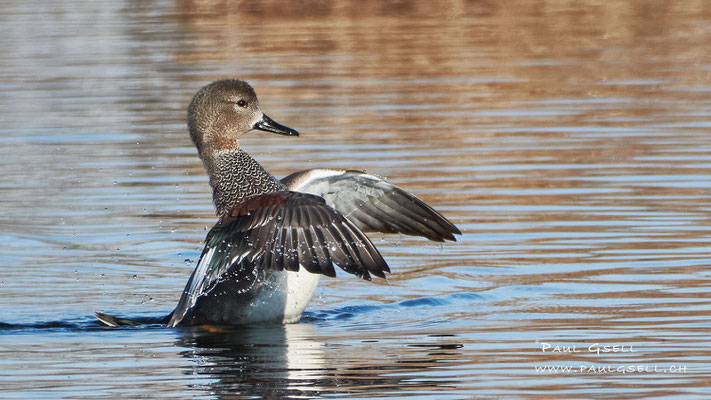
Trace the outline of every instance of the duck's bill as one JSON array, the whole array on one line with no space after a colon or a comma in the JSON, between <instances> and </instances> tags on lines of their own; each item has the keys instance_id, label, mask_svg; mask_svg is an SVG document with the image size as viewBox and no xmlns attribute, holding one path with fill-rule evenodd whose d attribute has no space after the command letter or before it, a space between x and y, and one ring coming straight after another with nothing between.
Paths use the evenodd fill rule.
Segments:
<instances>
[{"instance_id":1,"label":"duck's bill","mask_svg":"<svg viewBox=\"0 0 711 400\"><path fill-rule=\"evenodd\" d=\"M254 125L254 128L260 130L290 136L297 136L299 135L298 131L282 125L276 122L270 118L266 115L263 115L262 119Z\"/></svg>"}]
</instances>

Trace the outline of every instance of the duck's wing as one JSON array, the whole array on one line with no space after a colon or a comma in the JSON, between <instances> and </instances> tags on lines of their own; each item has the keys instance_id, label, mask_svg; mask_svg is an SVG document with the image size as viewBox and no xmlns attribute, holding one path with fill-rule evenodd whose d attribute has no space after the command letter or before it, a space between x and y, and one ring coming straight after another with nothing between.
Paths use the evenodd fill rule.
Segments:
<instances>
[{"instance_id":1,"label":"duck's wing","mask_svg":"<svg viewBox=\"0 0 711 400\"><path fill-rule=\"evenodd\" d=\"M334 264L349 273L370 280L372 275L385 278L384 272L390 272L388 265L371 242L360 229L327 204L322 198L313 195L288 191L284 191L257 196L238 205L208 233L205 246L199 261L169 322L168 327L176 326L196 303L199 297L209 293L229 269L239 268L241 264L258 265L262 268L280 270L297 271L301 268L331 277L335 276Z\"/></svg>"},{"instance_id":2,"label":"duck's wing","mask_svg":"<svg viewBox=\"0 0 711 400\"><path fill-rule=\"evenodd\" d=\"M462 234L458 228L438 212L412 194L376 176L361 171L347 170L313 169L294 173L282 179L282 183L291 190L318 195L324 198L326 203L340 212L364 232L402 233L407 235L422 236L434 241L456 240L453 234Z\"/></svg>"}]
</instances>

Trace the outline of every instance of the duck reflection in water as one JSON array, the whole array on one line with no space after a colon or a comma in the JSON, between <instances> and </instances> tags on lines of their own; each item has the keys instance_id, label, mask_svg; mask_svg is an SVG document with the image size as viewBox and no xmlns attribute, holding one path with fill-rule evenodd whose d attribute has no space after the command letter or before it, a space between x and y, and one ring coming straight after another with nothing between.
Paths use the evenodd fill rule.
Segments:
<instances>
[{"instance_id":1,"label":"duck reflection in water","mask_svg":"<svg viewBox=\"0 0 711 400\"><path fill-rule=\"evenodd\" d=\"M407 344L407 339L381 343L377 340L367 340L354 344L334 343L330 337L328 346L318 337L313 324L274 324L223 329L195 327L185 327L178 331L177 347L186 349L181 354L191 360L194 366L188 373L199 381L210 380L201 387L218 398L232 398L237 395L271 399L294 398L313 398L328 394L335 395L371 393L381 395L386 392L398 393L405 389L409 391L437 388L442 391L455 390L460 381L454 370L452 377L440 376L435 379L423 379L422 373L431 369L462 362L461 343L453 336L426 336L426 340L418 339L416 344ZM399 357L391 357L397 352Z\"/></svg>"}]
</instances>

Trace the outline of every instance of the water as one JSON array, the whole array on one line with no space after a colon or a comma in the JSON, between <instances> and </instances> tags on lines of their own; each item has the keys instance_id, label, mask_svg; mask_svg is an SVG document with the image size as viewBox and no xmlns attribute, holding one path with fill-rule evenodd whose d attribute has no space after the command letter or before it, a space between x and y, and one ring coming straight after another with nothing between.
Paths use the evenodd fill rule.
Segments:
<instances>
[{"instance_id":1,"label":"water","mask_svg":"<svg viewBox=\"0 0 711 400\"><path fill-rule=\"evenodd\" d=\"M282 4L264 2L227 8L222 2L71 2L7 1L0 5L0 323L0 392L2 397L330 398L708 398L711 367L710 319L711 105L711 11L702 0L667 3L523 1L513 4L422 1ZM450 218L464 232L457 243L441 245L417 238L372 235L393 270L388 281L363 282L348 276L323 280L301 324L222 331L150 327L113 330L97 327L91 315L98 310L129 316L159 316L171 311L199 255L206 230L215 222L207 178L185 131L185 108L194 92L209 81L228 76L243 77L255 86L265 111L276 120L301 131L299 139L254 132L241 145L278 177L310 166L366 169L410 190Z\"/></svg>"}]
</instances>

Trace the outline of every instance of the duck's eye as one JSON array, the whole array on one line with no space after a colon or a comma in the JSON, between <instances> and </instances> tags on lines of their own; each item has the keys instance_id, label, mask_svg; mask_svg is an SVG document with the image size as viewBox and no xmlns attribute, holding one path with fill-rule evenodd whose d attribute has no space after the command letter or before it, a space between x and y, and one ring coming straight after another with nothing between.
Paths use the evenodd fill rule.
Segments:
<instances>
[{"instance_id":1,"label":"duck's eye","mask_svg":"<svg viewBox=\"0 0 711 400\"><path fill-rule=\"evenodd\" d=\"M243 108L247 106L247 102L245 100L241 99L236 102L236 103L238 106Z\"/></svg>"}]
</instances>

